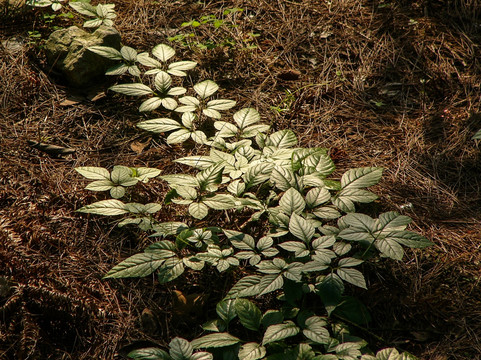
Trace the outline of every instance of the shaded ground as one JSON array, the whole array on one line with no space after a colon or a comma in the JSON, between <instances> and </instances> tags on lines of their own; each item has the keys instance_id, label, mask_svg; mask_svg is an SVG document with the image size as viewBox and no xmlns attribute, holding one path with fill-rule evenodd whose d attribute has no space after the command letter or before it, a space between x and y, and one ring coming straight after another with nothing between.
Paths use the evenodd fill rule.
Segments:
<instances>
[{"instance_id":1,"label":"shaded ground","mask_svg":"<svg viewBox=\"0 0 481 360\"><path fill-rule=\"evenodd\" d=\"M221 19L224 8L240 7L246 10L226 18L237 26L199 27L190 44L172 43L182 57L200 63L194 79L213 79L223 87L222 97L238 100L238 107L254 106L275 129L292 127L304 145L328 147L339 171L352 167L381 166L387 170L378 188L378 211L396 210L414 218L413 227L436 244L426 251L409 251L404 263L385 262L369 273L369 291L362 295L373 316L370 341L381 346L398 346L425 359L481 359L481 192L481 162L478 144L470 138L481 126L480 5L474 1L359 1L355 0L249 1L137 1L117 0L117 26L125 44L142 51L166 41L166 37L189 32L181 23L212 14ZM136 111L137 102L111 93L93 100L89 94L73 103L64 101L75 95L45 63L31 31L37 31L45 39L55 26L65 26L79 20L57 18L47 25L41 18L42 11L4 12L0 25L0 40L24 39L19 51L0 49L0 359L113 359L120 348L134 341L147 339L162 344L177 335L189 338L194 335L193 323L203 322L187 310L176 316L176 288L188 285L188 292L217 297L209 284L227 280L211 273L160 288L151 279L116 281L105 281L100 278L117 262L142 249L148 240L141 233L115 228L116 220L79 215L73 211L100 198L83 190L85 183L73 169L79 166L112 166L116 164L157 167L168 173L176 170L171 162L182 150L133 127L142 118ZM74 154L57 159L27 145L30 139L77 149ZM141 188L139 200L162 201L166 188L159 180ZM196 44L223 44L210 49L200 49ZM165 211L159 215L166 220L177 217ZM140 152L132 143L147 143Z\"/></svg>"}]
</instances>

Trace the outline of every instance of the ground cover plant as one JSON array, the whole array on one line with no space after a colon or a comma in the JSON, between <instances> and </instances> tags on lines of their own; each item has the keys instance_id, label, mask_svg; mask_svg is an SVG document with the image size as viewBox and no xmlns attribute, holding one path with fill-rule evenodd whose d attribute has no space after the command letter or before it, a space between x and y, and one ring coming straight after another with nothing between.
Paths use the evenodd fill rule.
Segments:
<instances>
[{"instance_id":1,"label":"ground cover plant","mask_svg":"<svg viewBox=\"0 0 481 360\"><path fill-rule=\"evenodd\" d=\"M314 351L329 351L332 357L357 356L363 346L355 336L363 333L372 349L397 346L424 358L474 358L480 349L476 335L479 304L477 241L479 237L478 149L472 137L481 126L477 117L475 31L470 27L477 15L466 7L392 3L306 2L281 4L238 2L201 4L114 1L125 50L112 54L120 64L110 71L123 77L109 80L107 96L95 88L74 97L55 74L45 75L47 68L36 48L17 47L2 43L3 102L1 182L2 286L2 356L22 358L110 358L132 356L207 358L213 344L219 345L218 332L247 358L282 352L310 358ZM251 33L259 33L251 50L226 44L207 49L165 43L166 38L185 31L181 24L215 14L219 20L227 9L238 8L235 26L202 26L196 37L234 38L239 45ZM358 311L325 306L327 300L313 301L326 273L342 280L351 279L357 268L363 271L365 279L345 283L347 295L362 299L373 319L367 323L349 317ZM414 221L410 228L432 240L435 246L403 255L409 262L394 262L375 256L378 252L399 259L404 251L399 245L383 246L389 236L378 228L388 219L398 219L393 232L405 233L409 215ZM37 24L1 29L6 40L33 30L46 39L53 24L35 23L39 13L16 12L8 17L9 24ZM254 281L251 290L263 296L234 299L228 289L245 278ZM125 84L139 84L138 73L151 70L141 98L125 96ZM134 274L123 260L143 257L162 257ZM117 217L74 215L79 208L97 215L108 210L127 215L120 225ZM362 187L346 188L353 173L373 176ZM252 169L260 158L283 169L275 172L267 166L256 175ZM434 48L413 46L421 36L439 40ZM298 314L300 292L309 298L309 313ZM104 276L147 275L139 280L101 280ZM86 184L73 169L95 178L87 187L97 193L82 192ZM366 215L351 212L350 190L363 202L355 208ZM353 339L345 346L322 344L338 337ZM85 21L56 16L54 26ZM132 19L154 15L140 27L132 27ZM271 153L279 138L288 142L279 154ZM310 157L327 166L305 170ZM185 59L192 61L186 70L169 66ZM157 282L179 274L180 260L185 273L160 286ZM324 234L326 223L339 229L338 235ZM270 288L255 286L259 280L275 280ZM463 25L450 26L449 16L464 19ZM363 236L363 241L351 241L349 229ZM299 278L305 283L304 293L293 286ZM282 304L282 320L268 320L280 316L272 311ZM167 46L176 48L176 54L167 59ZM241 119L248 117L257 120L247 126ZM407 232L416 239L426 245L424 237ZM51 150L61 144L65 155ZM157 265L156 278L146 274ZM309 265L322 274L313 278ZM357 292L352 282L368 288ZM352 252L339 255L347 244ZM37 147L24 148L28 139ZM461 44L453 34L464 34ZM152 232L162 240L146 237ZM279 19L295 25L287 28ZM179 78L175 70L188 74Z\"/></svg>"}]
</instances>

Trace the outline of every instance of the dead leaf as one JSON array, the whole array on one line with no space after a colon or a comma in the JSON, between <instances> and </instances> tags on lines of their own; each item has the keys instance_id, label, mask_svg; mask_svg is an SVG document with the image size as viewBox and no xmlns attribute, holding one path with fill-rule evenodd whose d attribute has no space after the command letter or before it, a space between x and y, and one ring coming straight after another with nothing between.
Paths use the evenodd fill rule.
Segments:
<instances>
[{"instance_id":1,"label":"dead leaf","mask_svg":"<svg viewBox=\"0 0 481 360\"><path fill-rule=\"evenodd\" d=\"M148 138L146 142L143 143L139 141L134 141L130 144L130 148L135 152L138 154L141 154L146 147L150 144L151 138Z\"/></svg>"},{"instance_id":2,"label":"dead leaf","mask_svg":"<svg viewBox=\"0 0 481 360\"><path fill-rule=\"evenodd\" d=\"M37 142L30 140L28 140L28 145L38 150L46 153L53 156L66 155L71 154L76 152L76 150L71 148L67 148L55 145L48 144Z\"/></svg>"},{"instance_id":3,"label":"dead leaf","mask_svg":"<svg viewBox=\"0 0 481 360\"><path fill-rule=\"evenodd\" d=\"M70 106L79 104L80 102L84 100L84 98L80 97L73 96L67 98L60 103L60 106Z\"/></svg>"},{"instance_id":4,"label":"dead leaf","mask_svg":"<svg viewBox=\"0 0 481 360\"><path fill-rule=\"evenodd\" d=\"M192 313L197 312L201 310L208 296L209 295L196 293L184 295L180 290L174 290L173 303L173 312L178 315L186 315Z\"/></svg>"},{"instance_id":5,"label":"dead leaf","mask_svg":"<svg viewBox=\"0 0 481 360\"><path fill-rule=\"evenodd\" d=\"M297 70L291 69L283 71L282 72L278 74L278 78L288 81L298 80L301 74L301 72Z\"/></svg>"}]
</instances>

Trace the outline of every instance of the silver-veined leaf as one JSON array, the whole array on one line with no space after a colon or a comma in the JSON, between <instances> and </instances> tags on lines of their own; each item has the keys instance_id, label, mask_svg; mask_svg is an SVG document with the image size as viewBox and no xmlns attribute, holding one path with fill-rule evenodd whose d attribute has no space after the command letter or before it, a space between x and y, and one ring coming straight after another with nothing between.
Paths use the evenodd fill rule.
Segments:
<instances>
[{"instance_id":1,"label":"silver-veined leaf","mask_svg":"<svg viewBox=\"0 0 481 360\"><path fill-rule=\"evenodd\" d=\"M329 201L330 197L331 197L330 192L324 187L316 187L308 191L305 198L306 203L309 208L314 208Z\"/></svg>"},{"instance_id":2,"label":"silver-veined leaf","mask_svg":"<svg viewBox=\"0 0 481 360\"><path fill-rule=\"evenodd\" d=\"M305 327L303 331L304 336L318 344L328 344L330 339L329 331L325 328L328 324L325 318L317 316L312 316L305 321Z\"/></svg>"},{"instance_id":3,"label":"silver-veined leaf","mask_svg":"<svg viewBox=\"0 0 481 360\"><path fill-rule=\"evenodd\" d=\"M168 353L161 349L152 347L147 348L137 349L128 353L128 357L134 360L169 360L171 359Z\"/></svg>"},{"instance_id":4,"label":"silver-veined leaf","mask_svg":"<svg viewBox=\"0 0 481 360\"><path fill-rule=\"evenodd\" d=\"M185 157L174 160L174 162L180 163L186 165L196 168L201 169L205 169L213 165L214 163L210 156L191 156L189 157Z\"/></svg>"},{"instance_id":5,"label":"silver-veined leaf","mask_svg":"<svg viewBox=\"0 0 481 360\"><path fill-rule=\"evenodd\" d=\"M154 82L156 89L162 93L166 93L167 91L170 87L172 83L172 79L168 73L162 71L158 73L155 77Z\"/></svg>"},{"instance_id":6,"label":"silver-veined leaf","mask_svg":"<svg viewBox=\"0 0 481 360\"><path fill-rule=\"evenodd\" d=\"M385 256L386 256L395 260L402 260L402 259L404 255L404 251L401 245L397 242L396 241L389 238L387 238L381 239L383 238L376 240L374 244L379 251Z\"/></svg>"},{"instance_id":7,"label":"silver-veined leaf","mask_svg":"<svg viewBox=\"0 0 481 360\"><path fill-rule=\"evenodd\" d=\"M282 211L287 215L296 214L300 214L305 208L306 204L302 195L297 190L293 188L289 188L283 195L279 202L279 206Z\"/></svg>"},{"instance_id":8,"label":"silver-veined leaf","mask_svg":"<svg viewBox=\"0 0 481 360\"><path fill-rule=\"evenodd\" d=\"M172 133L168 136L166 140L167 144L173 144L180 143L184 142L190 138L191 134L190 130L185 129L181 129Z\"/></svg>"},{"instance_id":9,"label":"silver-veined leaf","mask_svg":"<svg viewBox=\"0 0 481 360\"><path fill-rule=\"evenodd\" d=\"M108 69L107 70L105 74L110 76L121 75L128 71L130 68L129 66L122 63L114 66Z\"/></svg>"},{"instance_id":10,"label":"silver-veined leaf","mask_svg":"<svg viewBox=\"0 0 481 360\"><path fill-rule=\"evenodd\" d=\"M92 191L106 191L111 189L111 188L116 185L109 180L96 180L86 186L85 189Z\"/></svg>"},{"instance_id":11,"label":"silver-veined leaf","mask_svg":"<svg viewBox=\"0 0 481 360\"><path fill-rule=\"evenodd\" d=\"M315 229L313 225L305 219L295 213L290 216L289 229L290 233L306 243L309 243L315 233Z\"/></svg>"},{"instance_id":12,"label":"silver-veined leaf","mask_svg":"<svg viewBox=\"0 0 481 360\"><path fill-rule=\"evenodd\" d=\"M231 195L225 194L217 194L212 197L207 197L202 199L202 202L209 207L216 210L224 210L233 208L235 205L234 199Z\"/></svg>"},{"instance_id":13,"label":"silver-veined leaf","mask_svg":"<svg viewBox=\"0 0 481 360\"><path fill-rule=\"evenodd\" d=\"M278 148L290 148L296 145L297 145L297 138L295 134L292 130L286 129L275 132L276 133L270 134L269 139L273 146L277 147Z\"/></svg>"},{"instance_id":14,"label":"silver-veined leaf","mask_svg":"<svg viewBox=\"0 0 481 360\"><path fill-rule=\"evenodd\" d=\"M419 234L409 231L400 231L402 232L397 232L386 235L386 239L394 240L402 245L412 248L424 248L432 245L432 242L431 242L423 236Z\"/></svg>"},{"instance_id":15,"label":"silver-veined leaf","mask_svg":"<svg viewBox=\"0 0 481 360\"><path fill-rule=\"evenodd\" d=\"M238 354L239 360L256 360L264 358L266 354L266 348L263 346L257 343L253 342L249 342L242 345L240 349Z\"/></svg>"},{"instance_id":16,"label":"silver-veined leaf","mask_svg":"<svg viewBox=\"0 0 481 360\"><path fill-rule=\"evenodd\" d=\"M88 3L82 2L69 2L69 4L74 10L83 15L89 16L92 17L96 17L97 13L95 7Z\"/></svg>"},{"instance_id":17,"label":"silver-veined leaf","mask_svg":"<svg viewBox=\"0 0 481 360\"><path fill-rule=\"evenodd\" d=\"M83 27L89 28L93 28L98 27L101 25L102 25L103 21L102 19L91 19L93 20L88 20L84 22Z\"/></svg>"},{"instance_id":18,"label":"silver-veined leaf","mask_svg":"<svg viewBox=\"0 0 481 360\"><path fill-rule=\"evenodd\" d=\"M273 169L270 178L270 182L274 184L277 188L283 191L286 191L291 188L296 188L296 180L295 175L291 170L280 167Z\"/></svg>"},{"instance_id":19,"label":"silver-veined leaf","mask_svg":"<svg viewBox=\"0 0 481 360\"><path fill-rule=\"evenodd\" d=\"M348 199L353 202L366 203L372 202L373 201L377 199L378 197L377 195L367 190L355 188L346 188L342 190L336 195L340 198L344 199Z\"/></svg>"},{"instance_id":20,"label":"silver-veined leaf","mask_svg":"<svg viewBox=\"0 0 481 360\"><path fill-rule=\"evenodd\" d=\"M341 179L341 185L342 189L356 189L368 187L374 185L378 183L381 177L383 172L383 168L373 167L366 167L362 168L351 169L344 173Z\"/></svg>"},{"instance_id":21,"label":"silver-veined leaf","mask_svg":"<svg viewBox=\"0 0 481 360\"><path fill-rule=\"evenodd\" d=\"M226 297L227 298L235 298L252 296L259 295L260 291L259 285L262 279L262 276L256 275L250 275L242 278L230 289Z\"/></svg>"},{"instance_id":22,"label":"silver-veined leaf","mask_svg":"<svg viewBox=\"0 0 481 360\"><path fill-rule=\"evenodd\" d=\"M166 98L162 98L161 103L164 108L168 110L174 110L178 105L175 99L168 97L164 97Z\"/></svg>"},{"instance_id":23,"label":"silver-veined leaf","mask_svg":"<svg viewBox=\"0 0 481 360\"><path fill-rule=\"evenodd\" d=\"M219 302L216 306L216 312L221 319L223 320L225 324L227 324L237 316L235 305L235 300L233 299L227 299Z\"/></svg>"},{"instance_id":24,"label":"silver-veined leaf","mask_svg":"<svg viewBox=\"0 0 481 360\"><path fill-rule=\"evenodd\" d=\"M100 167L79 167L74 169L83 176L88 179L95 180L110 180L110 174L108 170L104 168Z\"/></svg>"},{"instance_id":25,"label":"silver-veined leaf","mask_svg":"<svg viewBox=\"0 0 481 360\"><path fill-rule=\"evenodd\" d=\"M243 130L247 127L256 123L260 121L260 115L256 109L252 108L243 108L235 113L233 116L234 121L235 121L240 129Z\"/></svg>"},{"instance_id":26,"label":"silver-veined leaf","mask_svg":"<svg viewBox=\"0 0 481 360\"><path fill-rule=\"evenodd\" d=\"M257 306L249 300L240 298L235 301L235 310L237 314L242 325L249 330L258 331L260 326L262 316L261 312Z\"/></svg>"},{"instance_id":27,"label":"silver-veined leaf","mask_svg":"<svg viewBox=\"0 0 481 360\"><path fill-rule=\"evenodd\" d=\"M128 213L128 210L125 208L125 204L119 200L112 199L110 200L105 200L99 201L89 205L87 205L78 210L78 212L89 213L108 216L120 215Z\"/></svg>"},{"instance_id":28,"label":"silver-veined leaf","mask_svg":"<svg viewBox=\"0 0 481 360\"><path fill-rule=\"evenodd\" d=\"M306 244L301 242L295 241L286 241L288 242L283 242L278 245L280 247L285 250L295 253L295 257L304 257L309 255L309 251L306 246Z\"/></svg>"},{"instance_id":29,"label":"silver-veined leaf","mask_svg":"<svg viewBox=\"0 0 481 360\"><path fill-rule=\"evenodd\" d=\"M202 113L206 116L215 119L219 119L223 116L218 111L213 109L207 108L203 109L202 108Z\"/></svg>"},{"instance_id":30,"label":"silver-veined leaf","mask_svg":"<svg viewBox=\"0 0 481 360\"><path fill-rule=\"evenodd\" d=\"M165 63L166 62L175 55L175 50L169 46L164 44L157 44L152 50L152 54L158 58L161 61Z\"/></svg>"},{"instance_id":31,"label":"silver-veined leaf","mask_svg":"<svg viewBox=\"0 0 481 360\"><path fill-rule=\"evenodd\" d=\"M153 132L158 133L162 133L182 128L178 121L172 119L166 118L155 118L157 119L152 119L141 122L137 124L137 128L138 127L144 130Z\"/></svg>"},{"instance_id":32,"label":"silver-veined leaf","mask_svg":"<svg viewBox=\"0 0 481 360\"><path fill-rule=\"evenodd\" d=\"M122 54L116 49L111 47L103 46L92 46L88 48L88 50L97 54L103 57L113 60L122 60Z\"/></svg>"},{"instance_id":33,"label":"silver-veined leaf","mask_svg":"<svg viewBox=\"0 0 481 360\"><path fill-rule=\"evenodd\" d=\"M110 190L110 194L112 198L117 199L121 198L125 195L126 191L124 187L122 186L112 186Z\"/></svg>"},{"instance_id":34,"label":"silver-veined leaf","mask_svg":"<svg viewBox=\"0 0 481 360\"><path fill-rule=\"evenodd\" d=\"M321 207L314 210L313 213L315 216L321 219L336 219L340 217L342 215L339 211L332 207L328 206L324 207Z\"/></svg>"},{"instance_id":35,"label":"silver-veined leaf","mask_svg":"<svg viewBox=\"0 0 481 360\"><path fill-rule=\"evenodd\" d=\"M191 203L188 209L190 215L199 220L204 218L208 213L208 208L205 204L201 203Z\"/></svg>"},{"instance_id":36,"label":"silver-veined leaf","mask_svg":"<svg viewBox=\"0 0 481 360\"><path fill-rule=\"evenodd\" d=\"M185 270L182 259L179 259L175 257L172 257L167 259L159 268L158 271L158 279L160 284L166 283L173 280L182 274Z\"/></svg>"},{"instance_id":37,"label":"silver-veined leaf","mask_svg":"<svg viewBox=\"0 0 481 360\"><path fill-rule=\"evenodd\" d=\"M284 282L282 273L277 273L279 274L272 274L264 275L261 280L259 284L259 288L260 292L259 295L263 295L274 291L279 289L283 287Z\"/></svg>"},{"instance_id":38,"label":"silver-veined leaf","mask_svg":"<svg viewBox=\"0 0 481 360\"><path fill-rule=\"evenodd\" d=\"M141 112L150 112L158 108L162 105L162 99L158 97L153 97L146 100L140 105L139 110ZM138 124L139 125L142 123Z\"/></svg>"},{"instance_id":39,"label":"silver-veined leaf","mask_svg":"<svg viewBox=\"0 0 481 360\"><path fill-rule=\"evenodd\" d=\"M342 279L347 282L364 289L367 289L366 283L363 274L359 271L355 269L349 268L341 268L337 269L337 275Z\"/></svg>"},{"instance_id":40,"label":"silver-veined leaf","mask_svg":"<svg viewBox=\"0 0 481 360\"><path fill-rule=\"evenodd\" d=\"M118 278L137 277L141 277L148 276L159 268L165 261L165 257L160 254L151 252L147 253L143 252L132 256L123 261L110 270L103 278Z\"/></svg>"},{"instance_id":41,"label":"silver-veined leaf","mask_svg":"<svg viewBox=\"0 0 481 360\"><path fill-rule=\"evenodd\" d=\"M211 80L206 80L194 85L194 91L203 99L204 99L212 95L216 92L218 91L219 87L216 83Z\"/></svg>"},{"instance_id":42,"label":"silver-veined leaf","mask_svg":"<svg viewBox=\"0 0 481 360\"><path fill-rule=\"evenodd\" d=\"M229 346L234 345L240 342L240 339L228 333L212 333L214 334L209 334L193 340L191 344L195 349L200 348L214 348L225 347Z\"/></svg>"},{"instance_id":43,"label":"silver-veined leaf","mask_svg":"<svg viewBox=\"0 0 481 360\"><path fill-rule=\"evenodd\" d=\"M137 51L134 49L128 46L123 46L120 50L120 52L123 58L129 62L133 62L137 60Z\"/></svg>"},{"instance_id":44,"label":"silver-veined leaf","mask_svg":"<svg viewBox=\"0 0 481 360\"><path fill-rule=\"evenodd\" d=\"M294 336L298 334L300 330L293 321L286 321L281 324L272 325L267 328L264 335L262 342L262 346L267 344L285 339Z\"/></svg>"},{"instance_id":45,"label":"silver-veined leaf","mask_svg":"<svg viewBox=\"0 0 481 360\"><path fill-rule=\"evenodd\" d=\"M206 105L208 109L220 111L218 110L226 110L230 109L236 105L236 101L225 99L218 99L216 100L212 100L208 102L207 103Z\"/></svg>"},{"instance_id":46,"label":"silver-veined leaf","mask_svg":"<svg viewBox=\"0 0 481 360\"><path fill-rule=\"evenodd\" d=\"M250 235L240 232L232 230L223 230L224 233L228 239L231 244L235 247L242 250L254 250L255 248L255 242L254 238Z\"/></svg>"},{"instance_id":47,"label":"silver-veined leaf","mask_svg":"<svg viewBox=\"0 0 481 360\"><path fill-rule=\"evenodd\" d=\"M137 83L133 83L131 84L123 84L115 85L109 88L110 90L123 94L131 96L140 96L152 94L154 92L149 87L143 84Z\"/></svg>"},{"instance_id":48,"label":"silver-veined leaf","mask_svg":"<svg viewBox=\"0 0 481 360\"><path fill-rule=\"evenodd\" d=\"M190 359L191 356L193 352L193 346L186 340L182 338L176 337L169 344L169 353L172 358L172 360L181 360Z\"/></svg>"}]
</instances>

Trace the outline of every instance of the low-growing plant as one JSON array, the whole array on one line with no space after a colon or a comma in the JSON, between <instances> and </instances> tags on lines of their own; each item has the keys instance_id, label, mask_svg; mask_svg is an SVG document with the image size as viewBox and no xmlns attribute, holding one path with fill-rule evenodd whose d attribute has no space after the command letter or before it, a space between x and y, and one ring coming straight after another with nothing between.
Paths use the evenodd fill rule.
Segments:
<instances>
[{"instance_id":1,"label":"low-growing plant","mask_svg":"<svg viewBox=\"0 0 481 360\"><path fill-rule=\"evenodd\" d=\"M412 219L392 211L383 213L376 218L357 212L359 203L371 203L378 197L367 188L379 183L383 168L367 167L350 169L336 176L335 166L326 149L300 147L295 133L289 129L273 131L255 108L243 108L233 114L233 121L220 120L223 113L237 105L234 100L212 98L220 88L213 80L204 80L193 86L192 92L174 82L171 76L183 78L197 64L192 61L169 62L175 55L175 50L163 43L152 48L152 56L125 46L119 50L97 46L88 50L120 63L107 71L108 75L131 74L139 82L113 85L110 90L132 96L150 96L138 109L143 112L167 110L170 116L142 121L136 126L155 133L170 133L167 137L168 145L192 140L202 146L200 154L177 158L176 162L193 168L185 173L160 175L159 169L116 166L110 171L100 167L80 167L75 170L91 181L85 188L94 191L108 191L111 197L82 207L79 212L107 216L124 216L118 226L136 225L156 239L140 253L131 256L112 268L104 278L144 277L155 273L160 285L172 281L188 271L201 271L210 265L220 273L233 271L238 279L215 306L217 317L201 326L205 333L191 341L177 337L169 343L168 349L149 347L132 351L127 355L133 359L166 359L179 360L236 359L380 360L414 359L411 355L390 348L373 353L365 341L351 333L347 324L365 324L370 317L363 304L353 296L355 288L367 289L363 268L374 265L380 258L403 259L404 247L421 248L432 245L425 237L406 229ZM172 188L166 195L164 204L125 202L126 190L158 176ZM92 6L87 2L69 2L78 13L95 18L84 23L84 27L111 26L115 15L113 4ZM175 221L164 222L155 214L165 206L186 206L186 214ZM259 305L266 294L276 295L266 310ZM210 18L205 23L224 25Z\"/></svg>"},{"instance_id":2,"label":"low-growing plant","mask_svg":"<svg viewBox=\"0 0 481 360\"><path fill-rule=\"evenodd\" d=\"M362 270L365 263L374 264L381 257L401 260L404 255L403 247L422 248L431 244L425 237L406 229L412 219L394 212L386 212L375 218L356 212L356 203L369 203L377 199L377 195L366 189L380 181L383 169L374 167L349 169L339 178L333 176L335 167L325 148L299 148L296 135L289 129L271 132L268 124L263 123L257 109L243 108L233 115L233 121L213 121L215 132L211 138L195 129L200 117L219 119L219 110L231 108L236 103L226 99L206 101L219 89L213 81L207 80L193 86L198 98L185 96L178 100L184 106L176 107L171 114L182 113L181 122L170 117L141 121L138 126L145 130L161 133L172 132L167 138L168 143L184 142L190 138L206 146L207 152L174 160L197 170L192 172L159 176L172 188L165 198L165 205L128 203L118 200L124 193L125 186L133 185L137 176L130 168L117 167L111 172L98 168L79 168L78 172L95 181L86 188L101 191L114 191L112 200L103 200L80 208L80 212L104 215L128 215L118 226L134 224L160 238L141 253L133 255L114 267L106 274L105 278L140 277L155 273L160 284L172 281L187 271L200 271L209 265L221 273L241 268L243 276L231 288L217 305L218 318L204 324L203 329L209 333L191 341L177 338L171 342L169 352L156 348L135 350L128 355L134 359L221 358L262 359L381 359L386 355L393 359L408 359L409 355L389 349L372 356L365 341L350 334L341 318L353 323L364 323L368 317L365 307L355 298L345 293L349 287L368 288ZM168 204L184 205L193 219L173 222L158 221L153 214ZM245 298L258 299L269 293L277 294L279 307L262 313L255 303ZM210 211L224 211L227 216L222 222L217 215L215 225L198 227L196 221L208 219ZM135 95L142 84L126 84L124 93ZM265 231L247 232L250 223L263 223ZM245 218L245 224L229 228L230 217ZM193 349L207 349L211 352L194 353ZM162 70L155 76L170 76ZM317 304L306 300L317 297ZM176 350L180 343L182 355Z\"/></svg>"}]
</instances>

